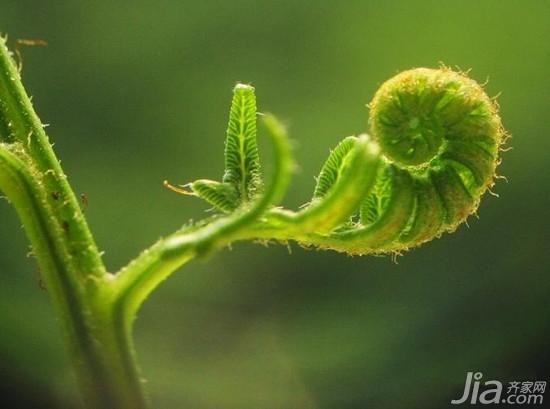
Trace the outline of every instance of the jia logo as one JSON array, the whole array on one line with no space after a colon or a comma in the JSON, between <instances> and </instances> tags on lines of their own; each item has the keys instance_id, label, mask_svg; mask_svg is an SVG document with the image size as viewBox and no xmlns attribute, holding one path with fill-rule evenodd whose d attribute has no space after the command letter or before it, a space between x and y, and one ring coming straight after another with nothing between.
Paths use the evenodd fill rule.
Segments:
<instances>
[{"instance_id":1,"label":"jia logo","mask_svg":"<svg viewBox=\"0 0 550 409\"><path fill-rule=\"evenodd\" d=\"M467 372L463 394L459 399L451 400L451 404L457 405L466 403L475 404L496 404L500 403L513 405L518 404L543 404L543 396L546 386L546 381L522 381L513 381L506 383L506 389L502 381L492 380L482 382L483 373L479 372Z\"/></svg>"}]
</instances>

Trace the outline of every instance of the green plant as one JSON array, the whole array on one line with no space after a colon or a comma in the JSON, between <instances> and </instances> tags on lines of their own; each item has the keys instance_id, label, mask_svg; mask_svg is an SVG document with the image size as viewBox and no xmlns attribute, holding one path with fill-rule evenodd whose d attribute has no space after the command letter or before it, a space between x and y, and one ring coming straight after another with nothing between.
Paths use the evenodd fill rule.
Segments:
<instances>
[{"instance_id":1,"label":"green plant","mask_svg":"<svg viewBox=\"0 0 550 409\"><path fill-rule=\"evenodd\" d=\"M131 333L133 320L139 307L161 281L192 258L202 256L238 240L294 240L303 245L336 250L350 254L363 254L402 251L452 230L477 208L480 196L493 183L499 148L505 137L494 101L489 99L478 84L464 75L447 69L417 69L404 72L386 82L376 94L370 108L370 135L345 138L332 152L320 172L311 202L297 213L277 206L287 185L292 167L291 152L284 127L271 115L261 115L262 122L274 146L275 164L271 182L264 185L256 141L256 104L253 86L238 84L234 90L225 147L225 171L222 181L200 180L181 187L165 184L176 191L203 199L216 209L215 215L205 220L187 225L156 243L115 274L107 272L78 203L41 124L22 85L19 73L3 38L0 42L0 188L11 201L24 225L52 301L63 325L66 339L72 354L86 403L91 408L146 408L147 404L136 365Z\"/></svg>"}]
</instances>

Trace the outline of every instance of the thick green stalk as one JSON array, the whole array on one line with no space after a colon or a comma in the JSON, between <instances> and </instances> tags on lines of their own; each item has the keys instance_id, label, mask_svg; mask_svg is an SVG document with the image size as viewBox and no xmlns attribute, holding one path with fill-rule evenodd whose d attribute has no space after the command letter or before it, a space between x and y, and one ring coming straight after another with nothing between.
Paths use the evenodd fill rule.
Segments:
<instances>
[{"instance_id":1,"label":"thick green stalk","mask_svg":"<svg viewBox=\"0 0 550 409\"><path fill-rule=\"evenodd\" d=\"M16 66L5 43L5 39L0 39L0 114L7 129L4 130L5 135L1 136L3 142L19 142L21 147L32 160L35 167L42 175L42 187L47 194L46 200L55 213L55 218L63 227L67 236L65 242L72 256L70 260L75 273L85 277L92 275L99 277L105 272L99 253L81 211L78 200L71 188L50 143L42 125L22 84L19 71Z\"/></svg>"},{"instance_id":2,"label":"thick green stalk","mask_svg":"<svg viewBox=\"0 0 550 409\"><path fill-rule=\"evenodd\" d=\"M22 221L36 257L54 307L61 321L67 343L72 354L86 405L91 408L145 408L146 404L132 354L131 341L120 337L112 305L106 303L105 292L101 283L109 279L98 251L81 211L77 198L71 189L21 82L19 73L5 44L5 39L0 39L0 188L12 203Z\"/></svg>"}]
</instances>

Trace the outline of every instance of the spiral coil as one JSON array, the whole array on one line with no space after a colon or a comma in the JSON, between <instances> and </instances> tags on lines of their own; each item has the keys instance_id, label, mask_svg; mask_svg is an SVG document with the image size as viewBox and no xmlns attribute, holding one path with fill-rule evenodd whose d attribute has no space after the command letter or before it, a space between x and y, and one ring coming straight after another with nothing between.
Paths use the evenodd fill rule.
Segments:
<instances>
[{"instance_id":1,"label":"spiral coil","mask_svg":"<svg viewBox=\"0 0 550 409\"><path fill-rule=\"evenodd\" d=\"M359 218L347 228L326 237L325 246L352 253L381 252L406 249L432 239L447 231L452 231L477 209L480 197L494 182L499 150L505 136L496 105L485 93L480 85L463 74L447 69L432 69L420 68L403 72L384 83L376 93L370 105L369 129L373 139L381 147L380 164L374 185L360 205Z\"/></svg>"}]
</instances>

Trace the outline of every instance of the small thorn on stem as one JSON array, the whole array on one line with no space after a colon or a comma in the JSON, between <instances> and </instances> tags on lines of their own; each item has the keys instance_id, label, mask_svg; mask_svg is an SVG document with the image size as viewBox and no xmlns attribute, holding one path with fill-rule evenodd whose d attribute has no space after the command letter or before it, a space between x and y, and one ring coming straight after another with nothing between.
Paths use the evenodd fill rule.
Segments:
<instances>
[{"instance_id":1,"label":"small thorn on stem","mask_svg":"<svg viewBox=\"0 0 550 409\"><path fill-rule=\"evenodd\" d=\"M164 180L163 185L166 188L177 193L187 195L195 196L194 192L190 190L185 190L189 188L189 184L183 185L174 185L169 182L166 180Z\"/></svg>"}]
</instances>

